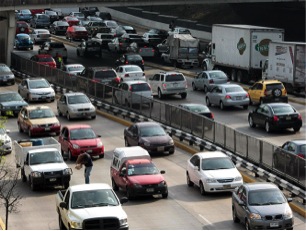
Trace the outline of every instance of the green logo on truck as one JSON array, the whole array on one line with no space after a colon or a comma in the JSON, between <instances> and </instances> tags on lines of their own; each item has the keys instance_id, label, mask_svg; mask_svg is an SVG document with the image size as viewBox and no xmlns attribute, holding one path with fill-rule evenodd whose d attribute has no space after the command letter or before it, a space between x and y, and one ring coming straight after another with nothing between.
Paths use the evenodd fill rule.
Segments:
<instances>
[{"instance_id":1,"label":"green logo on truck","mask_svg":"<svg viewBox=\"0 0 306 231\"><path fill-rule=\"evenodd\" d=\"M244 55L243 54L246 49L246 44L243 38L240 38L240 39L237 45L237 48L240 54L240 55Z\"/></svg>"},{"instance_id":2,"label":"green logo on truck","mask_svg":"<svg viewBox=\"0 0 306 231\"><path fill-rule=\"evenodd\" d=\"M269 42L272 40L268 39L264 39L260 41L261 42L255 45L255 50L259 52L264 56L268 56L269 46Z\"/></svg>"}]
</instances>

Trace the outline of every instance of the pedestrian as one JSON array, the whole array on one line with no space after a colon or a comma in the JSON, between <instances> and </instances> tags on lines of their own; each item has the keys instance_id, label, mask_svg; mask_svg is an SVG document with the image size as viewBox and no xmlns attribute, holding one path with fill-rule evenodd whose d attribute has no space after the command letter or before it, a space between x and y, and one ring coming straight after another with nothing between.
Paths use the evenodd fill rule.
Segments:
<instances>
[{"instance_id":1,"label":"pedestrian","mask_svg":"<svg viewBox=\"0 0 306 231\"><path fill-rule=\"evenodd\" d=\"M174 31L175 25L175 23L173 19L169 25L169 29L172 31Z\"/></svg>"},{"instance_id":2,"label":"pedestrian","mask_svg":"<svg viewBox=\"0 0 306 231\"><path fill-rule=\"evenodd\" d=\"M61 69L63 61L62 55L57 52L55 58L56 64L58 69L59 67Z\"/></svg>"},{"instance_id":3,"label":"pedestrian","mask_svg":"<svg viewBox=\"0 0 306 231\"><path fill-rule=\"evenodd\" d=\"M83 152L85 153L80 154L77 159L76 164L76 169L81 169L83 164L85 166L84 173L85 180L85 184L89 184L90 182L90 175L92 170L93 164L90 154L86 153L88 152Z\"/></svg>"}]
</instances>

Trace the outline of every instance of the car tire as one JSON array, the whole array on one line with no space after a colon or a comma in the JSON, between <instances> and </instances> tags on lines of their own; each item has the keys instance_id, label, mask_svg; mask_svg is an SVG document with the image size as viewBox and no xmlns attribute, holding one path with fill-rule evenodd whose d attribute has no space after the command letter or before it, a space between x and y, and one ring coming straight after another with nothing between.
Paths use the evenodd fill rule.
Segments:
<instances>
[{"instance_id":1,"label":"car tire","mask_svg":"<svg viewBox=\"0 0 306 231\"><path fill-rule=\"evenodd\" d=\"M126 138L124 139L125 141L125 147L129 147L130 146Z\"/></svg>"},{"instance_id":2,"label":"car tire","mask_svg":"<svg viewBox=\"0 0 306 231\"><path fill-rule=\"evenodd\" d=\"M37 190L37 186L35 184L34 186L33 179L30 177L29 179L30 187L32 191L36 191Z\"/></svg>"},{"instance_id":3,"label":"car tire","mask_svg":"<svg viewBox=\"0 0 306 231\"><path fill-rule=\"evenodd\" d=\"M200 189L200 191L201 195L205 195L206 193L204 186L202 182L202 180L199 185Z\"/></svg>"},{"instance_id":4,"label":"car tire","mask_svg":"<svg viewBox=\"0 0 306 231\"><path fill-rule=\"evenodd\" d=\"M248 105L243 105L243 109L246 110L248 109Z\"/></svg>"},{"instance_id":5,"label":"car tire","mask_svg":"<svg viewBox=\"0 0 306 231\"><path fill-rule=\"evenodd\" d=\"M72 160L73 162L74 158L70 150L68 150L68 158L71 162Z\"/></svg>"},{"instance_id":6,"label":"car tire","mask_svg":"<svg viewBox=\"0 0 306 231\"><path fill-rule=\"evenodd\" d=\"M208 92L208 89L206 85L204 85L203 89L205 94Z\"/></svg>"},{"instance_id":7,"label":"car tire","mask_svg":"<svg viewBox=\"0 0 306 231\"><path fill-rule=\"evenodd\" d=\"M223 110L225 109L224 105L222 101L220 101L220 109Z\"/></svg>"},{"instance_id":8,"label":"car tire","mask_svg":"<svg viewBox=\"0 0 306 231\"><path fill-rule=\"evenodd\" d=\"M210 101L208 97L206 97L206 104L209 108L211 105Z\"/></svg>"},{"instance_id":9,"label":"car tire","mask_svg":"<svg viewBox=\"0 0 306 231\"><path fill-rule=\"evenodd\" d=\"M232 212L232 216L234 223L239 223L240 221L238 217L237 216L236 210L234 206L233 205Z\"/></svg>"},{"instance_id":10,"label":"car tire","mask_svg":"<svg viewBox=\"0 0 306 231\"><path fill-rule=\"evenodd\" d=\"M130 200L134 199L134 195L132 194L130 189L127 187L126 190L126 195L129 200Z\"/></svg>"},{"instance_id":11,"label":"car tire","mask_svg":"<svg viewBox=\"0 0 306 231\"><path fill-rule=\"evenodd\" d=\"M91 117L92 120L96 119L96 115L94 115L92 116Z\"/></svg>"},{"instance_id":12,"label":"car tire","mask_svg":"<svg viewBox=\"0 0 306 231\"><path fill-rule=\"evenodd\" d=\"M69 112L66 112L66 117L69 122L71 120L71 116L70 116Z\"/></svg>"},{"instance_id":13,"label":"car tire","mask_svg":"<svg viewBox=\"0 0 306 231\"><path fill-rule=\"evenodd\" d=\"M162 193L162 198L165 199L168 197L168 192L163 194Z\"/></svg>"},{"instance_id":14,"label":"car tire","mask_svg":"<svg viewBox=\"0 0 306 231\"><path fill-rule=\"evenodd\" d=\"M59 108L57 108L58 114L60 116L62 116L62 114Z\"/></svg>"},{"instance_id":15,"label":"car tire","mask_svg":"<svg viewBox=\"0 0 306 231\"><path fill-rule=\"evenodd\" d=\"M248 119L249 125L252 129L253 128L257 126L256 125L254 122L252 117L250 115Z\"/></svg>"},{"instance_id":16,"label":"car tire","mask_svg":"<svg viewBox=\"0 0 306 231\"><path fill-rule=\"evenodd\" d=\"M300 127L295 127L293 128L294 132L299 132L300 131Z\"/></svg>"},{"instance_id":17,"label":"car tire","mask_svg":"<svg viewBox=\"0 0 306 231\"><path fill-rule=\"evenodd\" d=\"M192 87L193 91L196 91L197 90L197 86L196 88L195 83L192 83Z\"/></svg>"},{"instance_id":18,"label":"car tire","mask_svg":"<svg viewBox=\"0 0 306 231\"><path fill-rule=\"evenodd\" d=\"M267 121L265 123L265 131L268 133L272 132L271 131L270 123Z\"/></svg>"},{"instance_id":19,"label":"car tire","mask_svg":"<svg viewBox=\"0 0 306 231\"><path fill-rule=\"evenodd\" d=\"M114 191L118 191L119 189L118 185L116 184L113 178L112 179L112 188Z\"/></svg>"},{"instance_id":20,"label":"car tire","mask_svg":"<svg viewBox=\"0 0 306 231\"><path fill-rule=\"evenodd\" d=\"M181 98L184 99L187 97L187 93L181 93Z\"/></svg>"},{"instance_id":21,"label":"car tire","mask_svg":"<svg viewBox=\"0 0 306 231\"><path fill-rule=\"evenodd\" d=\"M24 168L21 169L21 174L22 182L26 182L27 180L25 173Z\"/></svg>"},{"instance_id":22,"label":"car tire","mask_svg":"<svg viewBox=\"0 0 306 231\"><path fill-rule=\"evenodd\" d=\"M28 131L28 136L31 138L33 135L29 126Z\"/></svg>"},{"instance_id":23,"label":"car tire","mask_svg":"<svg viewBox=\"0 0 306 231\"><path fill-rule=\"evenodd\" d=\"M259 104L262 105L260 104L264 104L264 99L262 98L260 98Z\"/></svg>"},{"instance_id":24,"label":"car tire","mask_svg":"<svg viewBox=\"0 0 306 231\"><path fill-rule=\"evenodd\" d=\"M18 129L19 133L23 133L23 130L19 122L18 125Z\"/></svg>"},{"instance_id":25,"label":"car tire","mask_svg":"<svg viewBox=\"0 0 306 231\"><path fill-rule=\"evenodd\" d=\"M251 230L250 225L247 219L246 218L245 225L245 229L247 230Z\"/></svg>"},{"instance_id":26,"label":"car tire","mask_svg":"<svg viewBox=\"0 0 306 231\"><path fill-rule=\"evenodd\" d=\"M188 172L186 173L187 185L190 187L192 187L194 184L190 179Z\"/></svg>"},{"instance_id":27,"label":"car tire","mask_svg":"<svg viewBox=\"0 0 306 231\"><path fill-rule=\"evenodd\" d=\"M158 89L158 97L159 99L163 99L164 96L163 95L160 89Z\"/></svg>"},{"instance_id":28,"label":"car tire","mask_svg":"<svg viewBox=\"0 0 306 231\"><path fill-rule=\"evenodd\" d=\"M77 55L79 58L80 54L79 50L77 50L77 51Z\"/></svg>"}]
</instances>

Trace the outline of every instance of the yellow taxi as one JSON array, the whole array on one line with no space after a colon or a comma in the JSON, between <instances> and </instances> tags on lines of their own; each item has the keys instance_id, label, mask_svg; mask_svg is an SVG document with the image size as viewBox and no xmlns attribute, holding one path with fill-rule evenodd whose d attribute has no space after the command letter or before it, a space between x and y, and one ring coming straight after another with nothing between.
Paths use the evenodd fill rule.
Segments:
<instances>
[{"instance_id":1,"label":"yellow taxi","mask_svg":"<svg viewBox=\"0 0 306 231\"><path fill-rule=\"evenodd\" d=\"M18 115L17 123L19 131L20 132L27 132L29 136L29 137L36 136L47 135L53 133L57 135L59 135L61 127L61 125L51 108L47 106L34 106L30 105L28 106L24 106L20 111Z\"/></svg>"},{"instance_id":2,"label":"yellow taxi","mask_svg":"<svg viewBox=\"0 0 306 231\"><path fill-rule=\"evenodd\" d=\"M261 80L254 83L254 85L249 88L248 92L250 100L250 104L258 104L274 102L283 102L287 103L288 99L287 92L284 86L281 81L275 80Z\"/></svg>"}]
</instances>

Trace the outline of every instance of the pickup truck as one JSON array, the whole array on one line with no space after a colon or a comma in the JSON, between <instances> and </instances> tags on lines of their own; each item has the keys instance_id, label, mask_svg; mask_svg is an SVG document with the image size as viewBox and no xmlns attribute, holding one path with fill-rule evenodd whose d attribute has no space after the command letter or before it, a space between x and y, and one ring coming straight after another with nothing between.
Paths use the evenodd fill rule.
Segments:
<instances>
[{"instance_id":1,"label":"pickup truck","mask_svg":"<svg viewBox=\"0 0 306 231\"><path fill-rule=\"evenodd\" d=\"M104 183L96 183L92 184L84 184L71 186L66 190L59 190L55 197L56 203L56 208L58 215L59 223L59 227L61 230L66 229L75 229L98 230L129 229L127 215L120 204L122 204L128 201L126 197L124 197L119 200L115 193L109 185Z\"/></svg>"},{"instance_id":2,"label":"pickup truck","mask_svg":"<svg viewBox=\"0 0 306 231\"><path fill-rule=\"evenodd\" d=\"M55 186L63 186L64 188L68 188L72 173L72 169L68 167L64 161L60 151L61 149L59 142L52 137L46 137L48 138L32 139L14 141L14 145L16 162L17 167L21 167L21 174L23 183L28 181L31 187L32 191L34 191L40 187Z\"/></svg>"},{"instance_id":3,"label":"pickup truck","mask_svg":"<svg viewBox=\"0 0 306 231\"><path fill-rule=\"evenodd\" d=\"M102 49L108 49L108 43L112 41L114 38L114 37L113 33L97 33L96 35L92 37L92 41L95 41L100 43Z\"/></svg>"},{"instance_id":4,"label":"pickup truck","mask_svg":"<svg viewBox=\"0 0 306 231\"><path fill-rule=\"evenodd\" d=\"M85 26L86 29L89 35L91 35L91 37L93 37L98 33L110 33L111 31L112 30L108 27L107 27L105 23L100 21L89 21Z\"/></svg>"}]
</instances>

